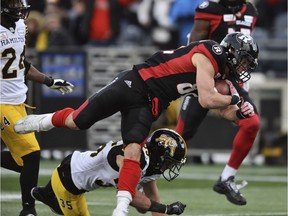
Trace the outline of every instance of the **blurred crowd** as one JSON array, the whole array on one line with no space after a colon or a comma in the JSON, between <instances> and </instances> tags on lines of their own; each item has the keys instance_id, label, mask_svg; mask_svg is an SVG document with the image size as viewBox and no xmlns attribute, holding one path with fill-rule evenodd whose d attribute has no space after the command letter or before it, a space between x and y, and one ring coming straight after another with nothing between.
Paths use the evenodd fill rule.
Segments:
<instances>
[{"instance_id":1,"label":"blurred crowd","mask_svg":"<svg viewBox=\"0 0 288 216\"><path fill-rule=\"evenodd\" d=\"M70 46L131 46L135 45L140 46L155 46L161 49L173 49L179 46L187 44L187 34L191 31L194 22L193 18L195 9L203 0L40 0L34 1L30 0L31 10L29 17L26 21L29 33L28 44L28 48L34 48L38 51L43 51L49 48ZM250 0L256 7L259 13L259 17L256 26L256 37L271 38L287 38L287 0Z\"/></svg>"}]
</instances>

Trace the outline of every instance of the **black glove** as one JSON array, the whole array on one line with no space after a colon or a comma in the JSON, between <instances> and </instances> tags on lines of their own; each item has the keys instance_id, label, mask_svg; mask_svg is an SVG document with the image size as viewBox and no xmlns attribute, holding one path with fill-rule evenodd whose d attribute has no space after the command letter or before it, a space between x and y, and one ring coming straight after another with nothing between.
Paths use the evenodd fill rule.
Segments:
<instances>
[{"instance_id":1,"label":"black glove","mask_svg":"<svg viewBox=\"0 0 288 216\"><path fill-rule=\"evenodd\" d=\"M183 213L186 206L186 205L180 202L180 201L176 201L178 202L175 202L169 205L167 205L166 214L171 215L175 214L178 215L182 214Z\"/></svg>"}]
</instances>

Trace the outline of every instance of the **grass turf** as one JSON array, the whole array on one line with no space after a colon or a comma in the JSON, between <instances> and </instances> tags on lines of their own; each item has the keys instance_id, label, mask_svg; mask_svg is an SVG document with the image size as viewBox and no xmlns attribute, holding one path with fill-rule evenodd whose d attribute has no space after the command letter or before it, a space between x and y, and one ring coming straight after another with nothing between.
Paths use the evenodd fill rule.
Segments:
<instances>
[{"instance_id":1,"label":"grass turf","mask_svg":"<svg viewBox=\"0 0 288 216\"><path fill-rule=\"evenodd\" d=\"M186 165L182 170L180 177L169 183L162 178L158 181L162 202L169 203L179 200L188 205L182 215L187 216L287 216L287 167L248 166L242 166L237 175L238 180L246 179L249 183L247 187L241 190L242 194L247 198L248 204L245 206L237 206L230 203L226 200L225 196L217 194L212 191L213 184L216 180L223 169L223 165ZM1 216L11 216L18 215L21 209L20 192L18 174L1 169L2 173L1 178ZM102 188L92 192L86 193L91 216L110 216L116 203L115 196L115 189L111 188ZM39 185L45 185L48 181L53 169L59 162L41 161L41 170L39 180ZM39 202L36 202L37 213L41 216L50 216L54 215L48 207ZM130 210L130 216L142 215L132 208ZM152 215L148 213L145 215Z\"/></svg>"}]
</instances>

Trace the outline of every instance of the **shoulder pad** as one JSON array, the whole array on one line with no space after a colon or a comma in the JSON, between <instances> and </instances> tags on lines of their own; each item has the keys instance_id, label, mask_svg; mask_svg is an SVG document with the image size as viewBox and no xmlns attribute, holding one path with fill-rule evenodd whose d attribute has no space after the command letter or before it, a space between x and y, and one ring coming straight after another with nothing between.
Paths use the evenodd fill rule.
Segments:
<instances>
[{"instance_id":1,"label":"shoulder pad","mask_svg":"<svg viewBox=\"0 0 288 216\"><path fill-rule=\"evenodd\" d=\"M247 13L248 13L253 16L258 16L258 10L257 9L252 3L248 2L247 3Z\"/></svg>"},{"instance_id":2,"label":"shoulder pad","mask_svg":"<svg viewBox=\"0 0 288 216\"><path fill-rule=\"evenodd\" d=\"M200 43L204 43L203 44L206 48L215 61L216 65L217 64L218 70L221 74L224 74L224 72L226 65L226 55L223 49L220 45L220 44L212 40L203 40L205 41L200 41ZM215 68L217 66L215 65L214 65ZM206 55L208 55L207 54L203 53ZM208 57L210 55L206 56Z\"/></svg>"},{"instance_id":3,"label":"shoulder pad","mask_svg":"<svg viewBox=\"0 0 288 216\"><path fill-rule=\"evenodd\" d=\"M197 9L196 7L196 12L206 13L213 14L218 14L222 15L223 13L223 7L217 3L216 2L206 1L205 1L198 5Z\"/></svg>"}]
</instances>

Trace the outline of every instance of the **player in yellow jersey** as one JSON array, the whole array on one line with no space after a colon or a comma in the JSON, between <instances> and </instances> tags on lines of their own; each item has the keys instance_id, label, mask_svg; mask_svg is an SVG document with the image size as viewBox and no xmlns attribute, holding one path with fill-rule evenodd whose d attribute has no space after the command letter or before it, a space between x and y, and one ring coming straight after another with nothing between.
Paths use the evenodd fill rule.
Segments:
<instances>
[{"instance_id":1,"label":"player in yellow jersey","mask_svg":"<svg viewBox=\"0 0 288 216\"><path fill-rule=\"evenodd\" d=\"M45 84L52 89L58 90L63 94L72 92L73 88L73 84L61 79L55 79L48 77L39 71L25 59L25 46L27 29L24 21L28 16L30 7L25 0L1 0L1 15L0 38L1 68L0 85L1 93L0 97L1 111L1 139L10 151L1 151L1 167L3 167L20 173L20 180L22 203L23 208L20 213L20 216L33 216L37 215L35 208L35 202L30 193L31 189L37 185L40 159L40 147L33 133L22 135L15 133L13 128L15 122L27 115L25 102L26 98L27 87L24 82L25 79L31 80L38 83Z\"/></svg>"}]
</instances>

